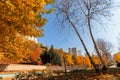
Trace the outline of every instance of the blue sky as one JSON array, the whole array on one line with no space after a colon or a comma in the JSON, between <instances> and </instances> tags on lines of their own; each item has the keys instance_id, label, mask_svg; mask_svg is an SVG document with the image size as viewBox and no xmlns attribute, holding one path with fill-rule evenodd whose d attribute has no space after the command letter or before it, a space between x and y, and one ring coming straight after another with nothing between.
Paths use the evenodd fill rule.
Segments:
<instances>
[{"instance_id":1,"label":"blue sky","mask_svg":"<svg viewBox=\"0 0 120 80\"><path fill-rule=\"evenodd\" d=\"M65 51L67 51L69 47L77 47L80 51L81 49L82 54L84 54L84 51L78 38L74 32L70 32L63 29L60 29L58 25L57 26L54 20L55 17L53 13L52 15L48 15L45 17L49 20L48 21L44 27L43 28L44 32L44 36L39 38L38 37L38 42L43 44L44 46L48 46L48 47L52 45L56 48L64 48ZM114 14L111 18L111 20L110 21L106 23L105 28L105 30L102 28L103 29L99 28L96 30L94 28L94 35L95 39L99 38L103 38L103 39L112 43L113 43L115 49L113 50L113 54L118 51L118 39L116 39L120 37L119 35L120 31L120 9L116 9L112 11ZM84 40L87 45L87 47L91 53L94 52L93 47L89 38L88 37L88 33L84 34L81 36L84 37Z\"/></svg>"}]
</instances>

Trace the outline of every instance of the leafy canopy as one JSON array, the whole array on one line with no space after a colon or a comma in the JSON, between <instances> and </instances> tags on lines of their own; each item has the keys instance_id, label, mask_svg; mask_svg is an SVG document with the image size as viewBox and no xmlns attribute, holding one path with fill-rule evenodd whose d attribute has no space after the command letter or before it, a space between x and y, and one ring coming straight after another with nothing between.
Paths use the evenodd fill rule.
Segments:
<instances>
[{"instance_id":1,"label":"leafy canopy","mask_svg":"<svg viewBox=\"0 0 120 80\"><path fill-rule=\"evenodd\" d=\"M6 32L8 32L3 35L4 37L7 33L7 36L10 32L13 33L18 33L22 35L26 35L35 36L35 37L40 36L42 35L42 31L41 27L46 24L46 19L41 17L40 13L41 14L44 12L49 12L49 10L47 10L43 7L46 7L44 6L50 3L51 4L55 3L52 1L54 0L14 0L16 1L10 0L1 0L0 3L0 12L1 10L0 17L0 21L1 19L0 24L1 26L0 31L1 33Z\"/></svg>"},{"instance_id":2,"label":"leafy canopy","mask_svg":"<svg viewBox=\"0 0 120 80\"><path fill-rule=\"evenodd\" d=\"M53 4L55 2L52 0L14 0L0 0L0 52L3 53L4 53L11 58L13 58L8 55L10 52L13 57L14 57L19 55L22 56L25 54L32 53L28 46L30 46L32 44L31 41L28 40L24 37L26 36L30 36L39 37L43 35L41 27L45 24L47 20L41 16L43 15L42 14L50 13L54 10L52 9L49 10L45 9L45 6L49 4ZM22 55L18 54L21 53ZM33 43L34 45L34 42Z\"/></svg>"}]
</instances>

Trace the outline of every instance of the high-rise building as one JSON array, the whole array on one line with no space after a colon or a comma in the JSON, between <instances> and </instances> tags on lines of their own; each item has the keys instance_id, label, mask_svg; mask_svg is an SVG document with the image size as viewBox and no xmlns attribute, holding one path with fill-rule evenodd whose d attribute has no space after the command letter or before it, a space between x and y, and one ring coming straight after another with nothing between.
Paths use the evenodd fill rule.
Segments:
<instances>
[{"instance_id":1,"label":"high-rise building","mask_svg":"<svg viewBox=\"0 0 120 80\"><path fill-rule=\"evenodd\" d=\"M75 56L80 55L81 55L81 50L77 50L77 48L75 47L71 47L73 48L68 48L68 52L74 54L72 55L77 55Z\"/></svg>"},{"instance_id":2,"label":"high-rise building","mask_svg":"<svg viewBox=\"0 0 120 80\"><path fill-rule=\"evenodd\" d=\"M69 53L72 53L73 55L77 55L77 48L75 47L71 47L73 48L69 48Z\"/></svg>"},{"instance_id":3,"label":"high-rise building","mask_svg":"<svg viewBox=\"0 0 120 80\"><path fill-rule=\"evenodd\" d=\"M68 53L72 53L72 49L70 48L68 48Z\"/></svg>"},{"instance_id":4,"label":"high-rise building","mask_svg":"<svg viewBox=\"0 0 120 80\"><path fill-rule=\"evenodd\" d=\"M81 50L78 50L77 53L77 55L81 55Z\"/></svg>"}]
</instances>

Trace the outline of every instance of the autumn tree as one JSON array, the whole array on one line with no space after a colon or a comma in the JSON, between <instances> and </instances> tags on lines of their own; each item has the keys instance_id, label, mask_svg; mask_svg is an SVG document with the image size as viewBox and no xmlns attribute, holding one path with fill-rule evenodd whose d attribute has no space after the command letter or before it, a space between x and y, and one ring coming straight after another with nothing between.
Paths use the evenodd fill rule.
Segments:
<instances>
[{"instance_id":1,"label":"autumn tree","mask_svg":"<svg viewBox=\"0 0 120 80\"><path fill-rule=\"evenodd\" d=\"M92 67L92 65L88 56L85 56L84 59L84 61L87 67Z\"/></svg>"},{"instance_id":2,"label":"autumn tree","mask_svg":"<svg viewBox=\"0 0 120 80\"><path fill-rule=\"evenodd\" d=\"M75 60L74 63L77 65L81 65L82 63L81 59L80 61L80 56L74 56Z\"/></svg>"},{"instance_id":3,"label":"autumn tree","mask_svg":"<svg viewBox=\"0 0 120 80\"><path fill-rule=\"evenodd\" d=\"M96 43L98 48L99 48L100 53L102 57L103 59L104 57L104 61L107 66L108 66L108 63L113 60L112 59L111 53L113 49L112 43L105 41L102 39L97 39Z\"/></svg>"},{"instance_id":4,"label":"autumn tree","mask_svg":"<svg viewBox=\"0 0 120 80\"><path fill-rule=\"evenodd\" d=\"M86 67L86 63L84 62L86 62L84 56L80 55L82 56L79 56L80 61L80 65L83 67Z\"/></svg>"},{"instance_id":5,"label":"autumn tree","mask_svg":"<svg viewBox=\"0 0 120 80\"><path fill-rule=\"evenodd\" d=\"M72 54L70 53L66 54L64 54L64 58L66 62L67 65L70 66L74 65L74 63L72 59Z\"/></svg>"},{"instance_id":6,"label":"autumn tree","mask_svg":"<svg viewBox=\"0 0 120 80\"><path fill-rule=\"evenodd\" d=\"M12 42L14 43L9 43L8 46L4 46L3 49L4 47L6 51L2 51L3 56L4 56L3 60L9 62L13 62L14 60L15 63L24 62L25 61L30 62L30 58L32 53L33 52L30 48L31 45L35 45L37 44L33 41L28 40L24 40L21 38L18 37L14 39L16 40Z\"/></svg>"},{"instance_id":7,"label":"autumn tree","mask_svg":"<svg viewBox=\"0 0 120 80\"><path fill-rule=\"evenodd\" d=\"M22 59L24 60L20 63L26 63L37 64L39 64L37 63L42 64L40 57L40 54L44 52L46 48L46 47L41 44L43 43L34 43L36 44L31 44L27 46L26 47L30 49L32 52L32 53L28 55L29 57L30 58L27 57Z\"/></svg>"},{"instance_id":8,"label":"autumn tree","mask_svg":"<svg viewBox=\"0 0 120 80\"><path fill-rule=\"evenodd\" d=\"M120 67L120 52L116 52L118 53L114 54L114 59L117 64L118 67Z\"/></svg>"},{"instance_id":9,"label":"autumn tree","mask_svg":"<svg viewBox=\"0 0 120 80\"><path fill-rule=\"evenodd\" d=\"M98 56L94 54L92 54L92 58L96 65L100 65L101 64L100 60Z\"/></svg>"},{"instance_id":10,"label":"autumn tree","mask_svg":"<svg viewBox=\"0 0 120 80\"><path fill-rule=\"evenodd\" d=\"M77 61L76 60L76 55L74 55L73 54L72 59L74 63L74 66L78 65Z\"/></svg>"},{"instance_id":11,"label":"autumn tree","mask_svg":"<svg viewBox=\"0 0 120 80\"><path fill-rule=\"evenodd\" d=\"M104 18L111 16L110 11L112 3L112 0L76 0L78 1L74 0L62 0L61 3L59 2L60 3L57 8L61 11L58 12L62 14L57 18L60 18L61 19L61 16L66 15L65 17L62 17L63 18L61 22L66 24L65 22L67 18L68 22L67 20L68 23L69 21L72 26L75 26L73 27L75 31L77 34L77 35L81 32L77 30L79 30L84 29L86 33L88 31L90 35L92 41L96 52L98 56L99 57L103 67L103 70L106 70L107 69L106 66L103 61L100 54L96 44L95 41L93 33L92 27L96 27L95 24L100 22L97 21L101 21L102 23L102 19L106 19ZM69 24L67 25L71 26ZM79 38L81 37L80 35Z\"/></svg>"},{"instance_id":12,"label":"autumn tree","mask_svg":"<svg viewBox=\"0 0 120 80\"><path fill-rule=\"evenodd\" d=\"M40 50L39 49L35 49L33 53L31 55L31 60L36 64L38 63L36 62L40 59L39 55L40 57Z\"/></svg>"},{"instance_id":13,"label":"autumn tree","mask_svg":"<svg viewBox=\"0 0 120 80\"><path fill-rule=\"evenodd\" d=\"M0 35L0 52L4 54L6 58L7 57L11 59L15 59L13 58L19 59L20 56L24 56L25 55L30 54L33 52L28 48L25 46L28 45L32 44L31 41L27 40L26 40L25 36L30 36L39 37L43 35L42 30L42 26L44 26L47 20L44 18L42 16L43 13L49 13L53 11L53 9L47 10L49 9L45 9L45 6L49 4L53 4L55 2L52 0L14 0L16 1L8 0L1 0L0 3ZM19 54L19 57L18 57L18 53Z\"/></svg>"},{"instance_id":14,"label":"autumn tree","mask_svg":"<svg viewBox=\"0 0 120 80\"><path fill-rule=\"evenodd\" d=\"M95 65L93 61L87 48L83 40L79 31L78 26L80 29L80 26L78 22L79 20L83 20L80 15L81 15L81 11L77 11L80 10L81 10L79 6L77 6L76 5L78 5L78 2L74 0L66 0L68 1L64 0L63 0L56 2L56 7L55 5L56 11L56 13L58 22L60 22L60 25L63 27L68 27L68 26L72 27L72 28L75 32L79 39L85 51L89 58L91 63L94 67L96 71L96 72L100 72L99 71ZM77 7L75 9L75 5ZM82 23L85 21L81 21ZM78 25L75 24L78 23Z\"/></svg>"},{"instance_id":15,"label":"autumn tree","mask_svg":"<svg viewBox=\"0 0 120 80\"><path fill-rule=\"evenodd\" d=\"M92 65L88 56L78 55L80 56L74 56L73 62L74 60L74 65L79 65L81 67L85 67L83 68L87 67L86 68L88 67L92 67Z\"/></svg>"},{"instance_id":16,"label":"autumn tree","mask_svg":"<svg viewBox=\"0 0 120 80\"><path fill-rule=\"evenodd\" d=\"M72 59L74 63L74 65L79 65L81 67L87 67L85 68L89 67L92 67L92 65L88 56L78 55L80 56L74 56L74 54Z\"/></svg>"}]
</instances>

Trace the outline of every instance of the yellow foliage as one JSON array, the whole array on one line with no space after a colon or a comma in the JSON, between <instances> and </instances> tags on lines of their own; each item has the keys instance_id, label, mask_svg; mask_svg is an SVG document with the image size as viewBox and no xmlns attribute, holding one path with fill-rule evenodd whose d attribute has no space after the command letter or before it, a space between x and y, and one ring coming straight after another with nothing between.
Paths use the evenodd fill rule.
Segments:
<instances>
[{"instance_id":1,"label":"yellow foliage","mask_svg":"<svg viewBox=\"0 0 120 80\"><path fill-rule=\"evenodd\" d=\"M53 0L21 0L0 0L0 52L4 53L4 56L7 58L15 60L17 59L22 60L21 58L26 58L31 56L28 55L32 53L32 52L29 47L30 46L35 43L29 40L24 39L25 36L30 36L39 37L43 35L41 27L45 24L47 20L40 15L47 9L43 8L48 4L53 4Z\"/></svg>"},{"instance_id":2,"label":"yellow foliage","mask_svg":"<svg viewBox=\"0 0 120 80\"><path fill-rule=\"evenodd\" d=\"M88 56L84 56L80 55L81 56L75 56L75 61L77 62L74 62L78 65L85 67L86 66L87 67L91 67L92 66Z\"/></svg>"},{"instance_id":3,"label":"yellow foliage","mask_svg":"<svg viewBox=\"0 0 120 80\"><path fill-rule=\"evenodd\" d=\"M68 66L69 65L74 65L74 63L72 59L72 54L69 53L69 54L64 55L65 60Z\"/></svg>"},{"instance_id":4,"label":"yellow foliage","mask_svg":"<svg viewBox=\"0 0 120 80\"><path fill-rule=\"evenodd\" d=\"M81 65L84 66L85 62L84 56L79 56L80 62Z\"/></svg>"},{"instance_id":5,"label":"yellow foliage","mask_svg":"<svg viewBox=\"0 0 120 80\"><path fill-rule=\"evenodd\" d=\"M81 61L79 57L80 56L75 56L76 63L77 65L81 65Z\"/></svg>"},{"instance_id":6,"label":"yellow foliage","mask_svg":"<svg viewBox=\"0 0 120 80\"><path fill-rule=\"evenodd\" d=\"M97 57L99 56L97 56L93 54L92 53L92 58L95 64L100 64L100 59Z\"/></svg>"},{"instance_id":7,"label":"yellow foliage","mask_svg":"<svg viewBox=\"0 0 120 80\"><path fill-rule=\"evenodd\" d=\"M15 37L15 39L14 39L10 42L4 44L3 42L4 46L2 47L3 51L2 49L3 53L3 54L5 58L5 59L9 59L14 60L17 62L23 61L23 59L30 59L31 52L32 54L33 52L30 48L30 46L37 44L33 41L28 40L24 40L20 37Z\"/></svg>"},{"instance_id":8,"label":"yellow foliage","mask_svg":"<svg viewBox=\"0 0 120 80\"><path fill-rule=\"evenodd\" d=\"M92 65L88 56L85 56L85 63L88 67L92 67Z\"/></svg>"},{"instance_id":9,"label":"yellow foliage","mask_svg":"<svg viewBox=\"0 0 120 80\"><path fill-rule=\"evenodd\" d=\"M46 21L46 19L41 17L43 16L40 15L40 14L45 11L47 10L44 8L47 2L45 1L47 0L16 0L14 1L10 0L4 1L6 0L2 0L1 2L0 0L0 21L1 19L0 25L3 27L0 29L8 27L9 25L9 27L13 27L15 31L23 35L41 36L42 34L42 30L41 28L44 24L45 26ZM53 0L49 0L51 1ZM0 31L2 31L1 29Z\"/></svg>"}]
</instances>

